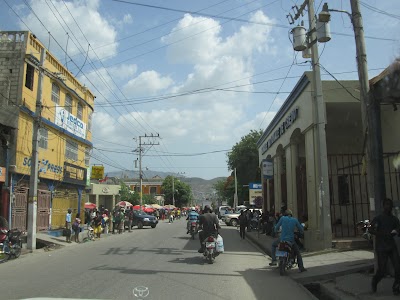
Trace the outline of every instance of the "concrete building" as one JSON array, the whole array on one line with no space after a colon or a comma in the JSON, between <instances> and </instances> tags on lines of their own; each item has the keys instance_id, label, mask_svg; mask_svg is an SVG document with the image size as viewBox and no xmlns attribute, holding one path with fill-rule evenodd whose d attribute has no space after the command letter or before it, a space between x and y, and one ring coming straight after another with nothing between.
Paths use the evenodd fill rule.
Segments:
<instances>
[{"instance_id":1,"label":"concrete building","mask_svg":"<svg viewBox=\"0 0 400 300\"><path fill-rule=\"evenodd\" d=\"M321 249L321 245L328 245L331 241L320 241L319 182L315 175L317 166L315 131L315 115L312 94L312 72L306 72L300 79L258 142L260 164L265 160L272 162L273 177L263 180L264 210L279 212L282 205L287 205L301 221L308 219L309 228L305 235L306 247L311 250ZM322 81L326 116L326 136L328 168L330 210L332 234L332 239L354 237L359 234L355 225L358 221L370 218L370 205L367 187L366 169L363 157L365 153L365 135L362 129L359 87L358 81ZM393 111L393 107L385 106L382 110L382 130L384 145L384 153L387 196L396 199L400 199L400 178L392 163L393 159L400 150L400 142L392 128L400 128L400 117L398 112Z\"/></svg>"},{"instance_id":2,"label":"concrete building","mask_svg":"<svg viewBox=\"0 0 400 300\"><path fill-rule=\"evenodd\" d=\"M103 206L110 211L115 208L115 204L119 202L119 197L120 185L110 184L101 184L91 183L89 193L88 191L87 198L88 202L95 203L97 207Z\"/></svg>"},{"instance_id":3,"label":"concrete building","mask_svg":"<svg viewBox=\"0 0 400 300\"><path fill-rule=\"evenodd\" d=\"M0 136L9 143L0 156L0 166L5 168L8 181L3 184L0 214L11 220L11 227L26 229L28 191L31 163L33 120L37 98L40 59L41 53L45 51L43 71L42 108L39 133L39 179L37 229L42 230L64 226L66 209L72 208L74 214L83 211L87 178L91 147L91 127L95 96L69 72L44 46L32 33L26 31L14 32L2 32L0 34L0 102L2 107L0 111ZM7 187L12 187L10 196Z\"/></svg>"}]
</instances>

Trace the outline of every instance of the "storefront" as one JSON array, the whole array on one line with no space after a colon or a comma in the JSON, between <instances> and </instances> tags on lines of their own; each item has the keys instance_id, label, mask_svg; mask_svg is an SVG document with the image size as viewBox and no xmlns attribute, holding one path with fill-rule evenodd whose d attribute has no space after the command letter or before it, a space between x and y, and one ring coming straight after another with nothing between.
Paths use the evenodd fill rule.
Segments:
<instances>
[{"instance_id":1,"label":"storefront","mask_svg":"<svg viewBox=\"0 0 400 300\"><path fill-rule=\"evenodd\" d=\"M326 160L328 167L326 178L329 178L329 199L332 236L325 236L321 242L320 227L321 223L320 180L316 175L320 157L316 156L317 143L315 118L312 94L312 72L305 72L258 142L260 164L264 168L269 164L271 174L265 177L263 184L264 206L268 211L279 212L282 206L287 206L301 222L308 221L309 229L306 233L307 249L319 249L324 245L329 245L332 238L355 237L358 233L355 225L357 221L371 218L365 164L363 159L365 138L362 128L360 98L358 81L326 81L322 81L326 118L326 142L327 156L320 158ZM400 142L391 128L399 128L399 115L385 107L382 111L382 131L383 135L387 196L395 199L399 197L399 184L398 177L392 163L394 156L400 149Z\"/></svg>"},{"instance_id":2,"label":"storefront","mask_svg":"<svg viewBox=\"0 0 400 300\"><path fill-rule=\"evenodd\" d=\"M90 190L87 196L87 202L95 203L97 207L103 206L110 211L112 211L119 200L120 185L102 184L98 184L90 183Z\"/></svg>"}]
</instances>

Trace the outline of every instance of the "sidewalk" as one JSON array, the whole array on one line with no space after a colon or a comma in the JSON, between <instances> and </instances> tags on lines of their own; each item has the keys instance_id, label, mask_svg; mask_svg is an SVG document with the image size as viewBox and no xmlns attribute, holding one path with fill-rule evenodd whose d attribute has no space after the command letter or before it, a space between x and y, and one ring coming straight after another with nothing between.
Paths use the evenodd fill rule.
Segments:
<instances>
[{"instance_id":1,"label":"sidewalk","mask_svg":"<svg viewBox=\"0 0 400 300\"><path fill-rule=\"evenodd\" d=\"M317 287L319 293L322 293L321 299L394 299L391 288L393 282L393 278L386 278L380 283L377 294L370 294L370 285L372 276L367 272L373 269L373 252L365 250L353 250L347 251L332 249L327 249L326 251L316 252L302 252L304 264L308 272L298 273L296 269L289 271L290 277L300 284L307 286L311 284ZM271 248L274 238L255 232L246 232L246 237L264 251L267 255L271 256Z\"/></svg>"}]
</instances>

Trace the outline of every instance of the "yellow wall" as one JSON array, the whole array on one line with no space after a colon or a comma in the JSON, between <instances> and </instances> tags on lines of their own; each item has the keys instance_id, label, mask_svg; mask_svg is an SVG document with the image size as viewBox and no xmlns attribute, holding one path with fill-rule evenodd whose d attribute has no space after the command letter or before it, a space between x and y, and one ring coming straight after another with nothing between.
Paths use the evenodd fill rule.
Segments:
<instances>
[{"instance_id":1,"label":"yellow wall","mask_svg":"<svg viewBox=\"0 0 400 300\"><path fill-rule=\"evenodd\" d=\"M78 211L78 192L64 189L60 190L59 188L55 194L53 198L52 205L52 216L51 225L52 229L61 228L65 226L65 219L67 211L70 207L72 210L72 215L74 219ZM81 203L80 216L83 223L84 221L84 205L86 196L84 192L82 195Z\"/></svg>"},{"instance_id":2,"label":"yellow wall","mask_svg":"<svg viewBox=\"0 0 400 300\"><path fill-rule=\"evenodd\" d=\"M43 118L54 124L55 120L55 108L56 104L51 100L52 88L52 83L55 82L60 88L60 106L64 106L66 93L70 94L73 100L72 115L77 116L77 103L80 102L83 106L83 114L82 121L88 125L88 116L91 111L94 104L94 96L90 91L77 81L75 77L64 68L55 58L52 54L46 51L46 58L44 66L45 72L44 72L42 96L43 109L41 114ZM47 172L40 172L39 177L56 180L62 180L63 167L65 161L78 166L86 168L85 163L85 148L91 148L87 144L64 134L60 131L42 122L42 125L48 129L48 145L47 149L39 148L39 160L42 161L40 168L44 168ZM30 174L30 159L32 152L32 145L33 117L27 112L20 112L18 128L16 161L17 172L21 174ZM34 77L33 91L25 86L27 64L25 63L24 70L22 92L22 106L34 113L39 77L39 73L37 69L35 70ZM44 48L42 44L30 34L28 40L26 53L34 56L40 61L40 52ZM78 160L76 161L65 159L66 138L73 140L78 143ZM87 104L71 93L50 74L52 73L60 73L66 79L64 83L88 103ZM91 142L91 132L87 129L85 141Z\"/></svg>"}]
</instances>

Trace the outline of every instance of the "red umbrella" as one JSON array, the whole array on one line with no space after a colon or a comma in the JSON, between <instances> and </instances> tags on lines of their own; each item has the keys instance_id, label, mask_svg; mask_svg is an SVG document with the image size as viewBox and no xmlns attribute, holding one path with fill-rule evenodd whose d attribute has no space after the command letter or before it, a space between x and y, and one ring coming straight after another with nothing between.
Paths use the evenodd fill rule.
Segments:
<instances>
[{"instance_id":1,"label":"red umbrella","mask_svg":"<svg viewBox=\"0 0 400 300\"><path fill-rule=\"evenodd\" d=\"M140 210L140 205L135 205L131 208L133 208L133 210Z\"/></svg>"},{"instance_id":2,"label":"red umbrella","mask_svg":"<svg viewBox=\"0 0 400 300\"><path fill-rule=\"evenodd\" d=\"M119 202L115 205L122 207L129 207L133 205L129 202L127 201L126 201L121 201Z\"/></svg>"},{"instance_id":3,"label":"red umbrella","mask_svg":"<svg viewBox=\"0 0 400 300\"><path fill-rule=\"evenodd\" d=\"M92 209L96 208L96 204L88 202L87 203L86 202L84 206L85 208L86 209Z\"/></svg>"},{"instance_id":4,"label":"red umbrella","mask_svg":"<svg viewBox=\"0 0 400 300\"><path fill-rule=\"evenodd\" d=\"M148 213L152 213L156 210L154 209L149 207L145 207L143 210L144 212Z\"/></svg>"}]
</instances>

